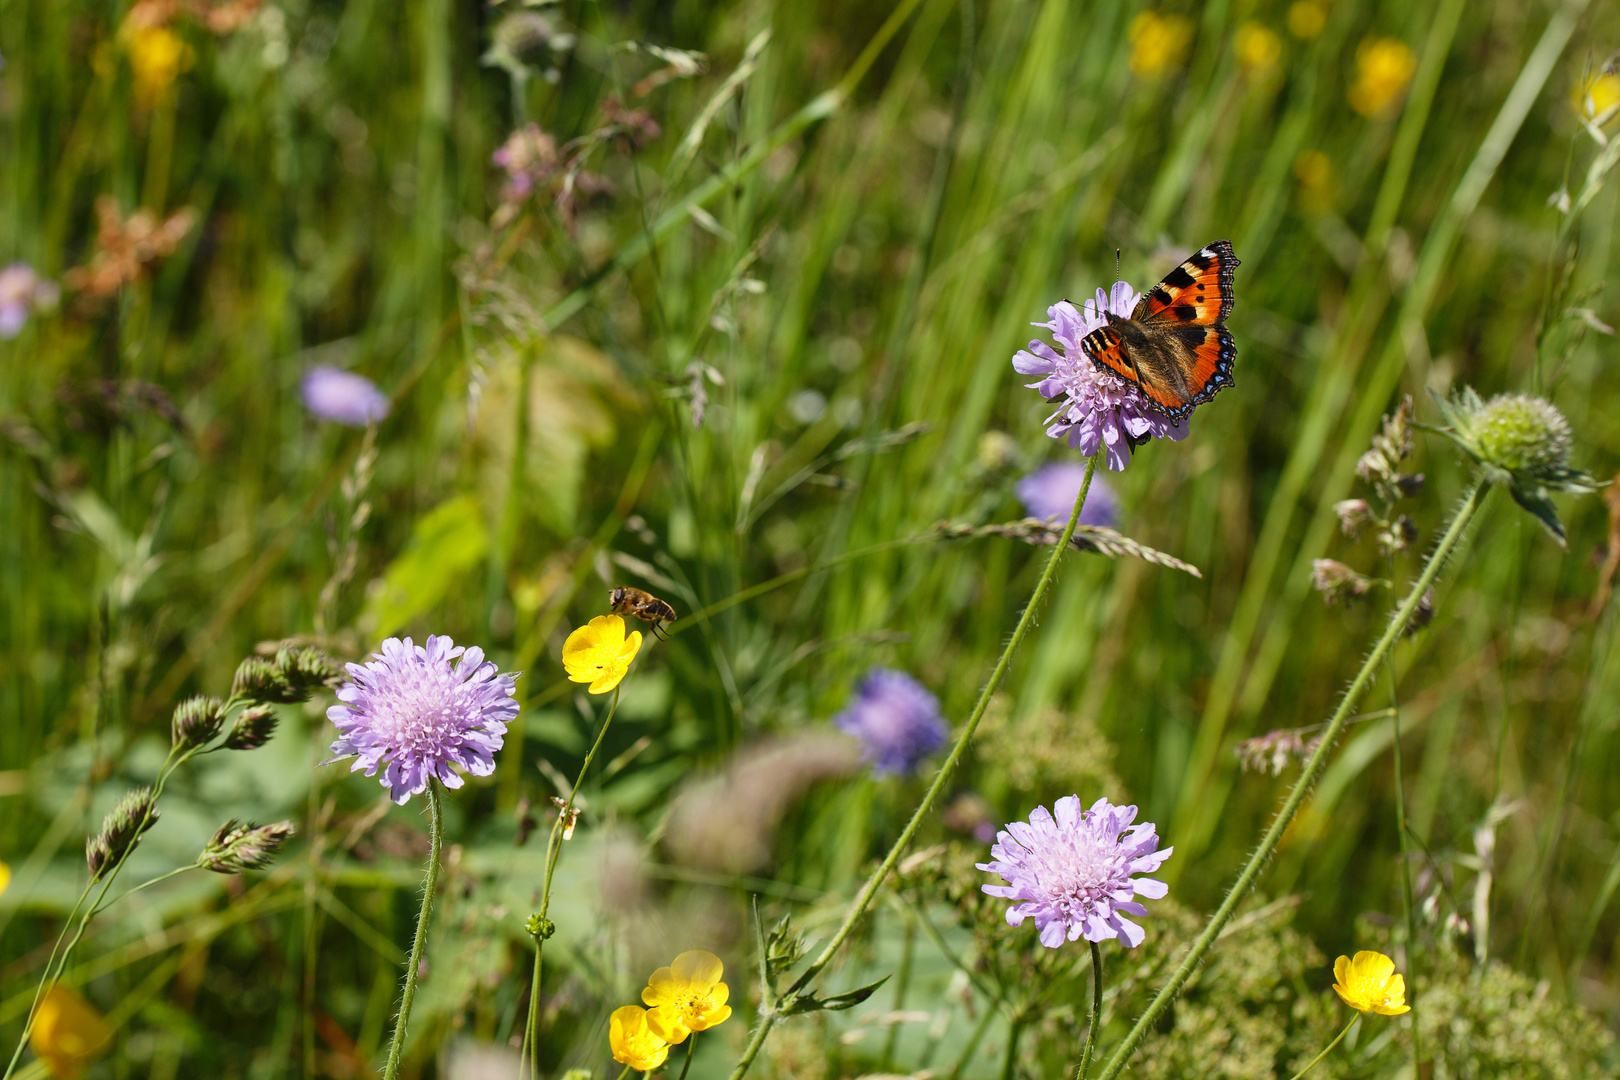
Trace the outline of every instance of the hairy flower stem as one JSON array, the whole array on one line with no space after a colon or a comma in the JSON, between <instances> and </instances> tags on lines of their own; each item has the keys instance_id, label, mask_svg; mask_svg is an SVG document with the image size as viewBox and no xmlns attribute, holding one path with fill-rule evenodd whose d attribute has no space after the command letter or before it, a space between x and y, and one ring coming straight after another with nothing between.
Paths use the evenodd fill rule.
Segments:
<instances>
[{"instance_id":1,"label":"hairy flower stem","mask_svg":"<svg viewBox=\"0 0 1620 1080\"><path fill-rule=\"evenodd\" d=\"M1076 1073L1076 1080L1086 1080L1093 1056L1101 1018L1103 990L1103 971L1101 950L1099 942L1089 941L1094 976L1093 985L1093 998L1090 1022L1080 1064Z\"/></svg>"},{"instance_id":2,"label":"hairy flower stem","mask_svg":"<svg viewBox=\"0 0 1620 1080\"><path fill-rule=\"evenodd\" d=\"M1055 578L1057 567L1073 536L1095 471L1097 455L1089 458L1086 473L1068 521L1004 649L946 759L899 837L855 898L841 924L828 943L782 997L779 1005L763 1011L751 1038L728 1080L741 1080L784 1010L817 977L849 936L902 856L919 828L936 803L972 739L993 694L1001 684L1011 660L1034 621L1037 610Z\"/></svg>"},{"instance_id":3,"label":"hairy flower stem","mask_svg":"<svg viewBox=\"0 0 1620 1080\"><path fill-rule=\"evenodd\" d=\"M1406 955L1406 971L1415 983L1416 966L1414 957L1417 947L1416 916L1412 885L1410 841L1405 804L1403 754L1398 686L1392 649L1385 657L1391 692L1392 743L1395 790L1395 806L1401 865L1402 901L1407 932ZM1414 1073L1421 1071L1422 1051L1419 1026L1414 1020L1411 1026ZM1390 581L1394 581L1397 572L1393 552L1390 558ZM1416 995L1414 986L1410 994L1414 1005Z\"/></svg>"},{"instance_id":4,"label":"hairy flower stem","mask_svg":"<svg viewBox=\"0 0 1620 1080\"><path fill-rule=\"evenodd\" d=\"M1256 881L1260 871L1273 854L1281 838L1326 765L1328 755L1346 725L1355 706L1416 611L1422 599L1482 505L1491 485L1483 478L1469 496L1430 555L1419 578L1389 626L1364 661L1274 821L1217 910L1166 983L1110 1058L1099 1080L1114 1080L1126 1066L1129 1058L1197 968Z\"/></svg>"},{"instance_id":5,"label":"hairy flower stem","mask_svg":"<svg viewBox=\"0 0 1620 1080\"><path fill-rule=\"evenodd\" d=\"M528 1010L519 1070L520 1080L523 1076L523 1063L529 1063L531 1078L539 1075L539 1025L543 942L552 934L547 919L553 877L566 825L572 815L575 800L616 712L620 688L615 687L609 709L596 738L584 760L566 802L559 808L557 818L549 835L544 869L542 898L537 920L540 929L535 932L535 952Z\"/></svg>"},{"instance_id":6,"label":"hairy flower stem","mask_svg":"<svg viewBox=\"0 0 1620 1080\"><path fill-rule=\"evenodd\" d=\"M424 884L423 900L405 976L400 1008L396 1021L383 1080L394 1080L398 1071L430 921L438 878L443 829L440 781L430 777L427 787L430 822L430 846Z\"/></svg>"},{"instance_id":7,"label":"hairy flower stem","mask_svg":"<svg viewBox=\"0 0 1620 1080\"><path fill-rule=\"evenodd\" d=\"M1301 1070L1290 1080L1300 1080L1317 1064L1346 1036L1350 1029L1361 1016L1360 1012L1355 1012L1351 1017L1349 1021L1336 1037L1309 1063Z\"/></svg>"}]
</instances>

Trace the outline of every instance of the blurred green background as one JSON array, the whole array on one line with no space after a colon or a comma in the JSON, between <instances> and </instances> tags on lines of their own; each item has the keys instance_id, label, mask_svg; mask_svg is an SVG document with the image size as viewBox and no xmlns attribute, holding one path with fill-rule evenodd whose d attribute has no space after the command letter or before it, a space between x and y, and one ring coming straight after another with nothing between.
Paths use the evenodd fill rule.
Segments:
<instances>
[{"instance_id":1,"label":"blurred green background","mask_svg":"<svg viewBox=\"0 0 1620 1080\"><path fill-rule=\"evenodd\" d=\"M1539 391L1561 407L1578 435L1573 463L1608 478L1620 453L1615 152L1620 10L1604 0L1164 4L947 0L803 4L9 0L0 6L0 253L62 287L36 289L21 333L0 345L0 792L0 1034L19 1033L49 943L84 882L79 846L120 792L155 773L178 699L226 690L235 664L264 643L303 637L355 661L388 634L447 634L520 671L524 711L492 776L450 799L448 881L411 1037L419 1075L511 1075L499 1055L521 1022L542 841L518 845L524 808L548 828L549 797L576 772L603 705L562 680L560 642L622 583L651 589L685 616L671 642L643 648L562 864L547 975L546 1068L607 1068L605 1016L681 949L724 956L739 1014L698 1056L693 1076L723 1076L745 1033L751 962L748 898L819 933L916 805L923 780L868 777L827 723L873 664L910 671L964 718L1047 554L1009 539L933 540L933 523L1021 518L1012 483L1042 461L1078 458L1042 432L1048 409L1009 366L1050 304L1123 278L1144 289L1199 245L1225 236L1237 250L1236 385L1196 411L1186 441L1148 443L1119 475L1120 531L1202 568L1202 580L1139 561L1072 555L955 786L966 799L927 828L959 878L889 895L839 981L906 968L888 1043L858 1013L783 1028L757 1067L772 1076L1053 1074L1080 1038L1079 976L982 911L932 939L988 848L970 835L1071 793L1137 803L1170 845L1172 896L1133 976L1149 988L1176 926L1217 903L1292 777L1240 771L1236 740L1322 722L1388 613L1389 591L1350 609L1326 606L1310 586L1311 561L1327 555L1404 584L1470 477L1444 440L1419 436L1418 544L1389 565L1334 517L1380 417L1410 393L1421 421L1438 422L1427 390ZM1620 667L1610 592L1620 514L1600 495L1561 500L1568 551L1499 496L1437 591L1435 622L1399 650L1395 673L1418 896L1432 940L1401 964L1413 980L1522 979L1505 998L1583 1008L1612 1030L1620 1013ZM415 912L425 821L325 758L330 697L288 708L264 750L206 758L172 787L131 879L188 861L225 816L297 819L301 836L274 870L242 880L190 874L105 915L69 973L117 1030L93 1076L372 1076ZM1328 959L1403 929L1389 716L1356 724L1260 886L1292 919L1269 938L1299 995L1288 1052L1248 1059L1220 1042L1197 1075L1284 1075L1338 1023L1324 998ZM1075 991L1018 1061L965 980L1004 947ZM361 372L392 396L393 412L370 434L317 420L301 404L300 378L321 363ZM1585 1075L1573 1036L1564 1073L1460 1048L1447 1076ZM1337 1075L1411 1075L1363 1044ZM791 579L699 621L691 614L784 574ZM918 540L817 570L863 547Z\"/></svg>"}]
</instances>

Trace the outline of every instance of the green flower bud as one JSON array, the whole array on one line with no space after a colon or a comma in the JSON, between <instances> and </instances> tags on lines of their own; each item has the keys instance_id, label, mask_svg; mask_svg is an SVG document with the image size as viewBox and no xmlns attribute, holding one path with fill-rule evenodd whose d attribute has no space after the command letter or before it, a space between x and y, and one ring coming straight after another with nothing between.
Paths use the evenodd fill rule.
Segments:
<instances>
[{"instance_id":1,"label":"green flower bud","mask_svg":"<svg viewBox=\"0 0 1620 1080\"><path fill-rule=\"evenodd\" d=\"M296 831L294 823L287 821L261 826L241 823L233 819L223 824L216 832L198 859L198 866L218 873L235 874L248 869L259 869L267 866L277 851Z\"/></svg>"},{"instance_id":2,"label":"green flower bud","mask_svg":"<svg viewBox=\"0 0 1620 1080\"><path fill-rule=\"evenodd\" d=\"M240 712L222 745L229 750L249 750L258 748L268 742L280 718L272 705L260 704L248 707Z\"/></svg>"},{"instance_id":3,"label":"green flower bud","mask_svg":"<svg viewBox=\"0 0 1620 1080\"><path fill-rule=\"evenodd\" d=\"M86 859L92 881L98 880L105 871L117 865L137 844L140 838L159 818L151 788L141 788L128 793L104 818L102 830L86 842Z\"/></svg>"},{"instance_id":4,"label":"green flower bud","mask_svg":"<svg viewBox=\"0 0 1620 1080\"><path fill-rule=\"evenodd\" d=\"M1484 403L1472 388L1465 388L1448 401L1435 398L1450 427L1444 433L1484 468L1487 480L1506 486L1517 503L1537 517L1563 546L1566 535L1548 495L1552 491L1581 493L1593 491L1599 486L1589 474L1569 467L1566 459L1574 440L1568 423L1556 407L1544 399L1521 394L1499 395Z\"/></svg>"},{"instance_id":5,"label":"green flower bud","mask_svg":"<svg viewBox=\"0 0 1620 1080\"><path fill-rule=\"evenodd\" d=\"M198 696L184 702L176 708L171 721L171 732L172 744L177 748L188 749L205 745L217 735L222 727L225 716L225 706L218 698Z\"/></svg>"},{"instance_id":6,"label":"green flower bud","mask_svg":"<svg viewBox=\"0 0 1620 1080\"><path fill-rule=\"evenodd\" d=\"M257 657L250 657L243 660L237 668L232 684L232 696L267 703L291 702L301 700L292 689L279 667L270 661Z\"/></svg>"}]
</instances>

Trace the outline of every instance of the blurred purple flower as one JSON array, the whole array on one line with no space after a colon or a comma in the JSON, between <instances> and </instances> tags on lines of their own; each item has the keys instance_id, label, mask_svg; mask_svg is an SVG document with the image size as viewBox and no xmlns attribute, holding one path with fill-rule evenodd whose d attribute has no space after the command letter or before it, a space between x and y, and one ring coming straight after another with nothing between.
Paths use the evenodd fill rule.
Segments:
<instances>
[{"instance_id":1,"label":"blurred purple flower","mask_svg":"<svg viewBox=\"0 0 1620 1080\"><path fill-rule=\"evenodd\" d=\"M322 364L311 369L302 379L302 394L307 409L317 417L355 427L363 427L387 417L390 410L388 398L368 379L355 373Z\"/></svg>"},{"instance_id":2,"label":"blurred purple flower","mask_svg":"<svg viewBox=\"0 0 1620 1080\"><path fill-rule=\"evenodd\" d=\"M1029 516L1066 522L1084 481L1086 465L1066 462L1050 462L1018 481L1015 492L1027 509ZM1111 487L1101 475L1094 475L1078 524L1111 528L1117 522L1118 499Z\"/></svg>"},{"instance_id":3,"label":"blurred purple flower","mask_svg":"<svg viewBox=\"0 0 1620 1080\"><path fill-rule=\"evenodd\" d=\"M859 684L852 702L832 720L838 728L855 737L863 744L863 757L879 775L910 773L922 759L945 744L949 730L941 715L938 699L908 674L874 667Z\"/></svg>"},{"instance_id":4,"label":"blurred purple flower","mask_svg":"<svg viewBox=\"0 0 1620 1080\"><path fill-rule=\"evenodd\" d=\"M493 753L501 748L507 724L518 714L514 674L501 674L479 647L457 648L447 636L429 636L425 647L413 645L411 639L388 638L370 663L346 665L352 680L335 693L341 704L328 708L328 718L336 725L340 737L330 746L334 757L321 764L356 755L351 771L365 770L367 777L384 768L382 782L398 805L424 790L433 776L452 789L465 783L450 767L458 764L477 777L494 771ZM462 658L453 668L451 659Z\"/></svg>"},{"instance_id":5,"label":"blurred purple flower","mask_svg":"<svg viewBox=\"0 0 1620 1080\"><path fill-rule=\"evenodd\" d=\"M1168 894L1168 885L1151 878L1133 879L1131 874L1155 872L1174 850L1156 851L1159 841L1153 824L1130 825L1138 812L1136 806L1114 806L1104 797L1082 812L1077 796L1068 796L1055 802L1055 817L1042 806L1032 811L1029 822L1013 822L997 835L990 864L977 864L978 869L1000 875L1008 884L980 886L986 894L1021 901L1008 908L1006 919L1013 927L1032 916L1038 929L1040 942L1050 949L1083 936L1094 943L1116 937L1126 948L1141 944L1146 932L1120 914L1145 915L1147 910L1134 897L1162 898Z\"/></svg>"},{"instance_id":6,"label":"blurred purple flower","mask_svg":"<svg viewBox=\"0 0 1620 1080\"><path fill-rule=\"evenodd\" d=\"M59 296L59 289L55 282L42 278L24 262L14 262L0 271L0 339L14 339L21 331L31 311L54 306Z\"/></svg>"},{"instance_id":7,"label":"blurred purple flower","mask_svg":"<svg viewBox=\"0 0 1620 1080\"><path fill-rule=\"evenodd\" d=\"M1133 446L1155 436L1178 441L1187 435L1187 425L1174 423L1148 407L1133 384L1101 370L1082 350L1081 341L1086 335L1107 324L1103 311L1129 318L1139 298L1127 283L1117 281L1108 295L1098 288L1095 299L1086 300L1083 312L1066 299L1048 308L1050 322L1031 324L1049 328L1062 353L1041 341L1032 339L1027 350L1021 350L1013 357L1013 366L1019 374L1043 376L1040 381L1026 385L1037 389L1043 397L1057 404L1057 411L1048 419L1047 435L1062 439L1088 457L1106 447L1109 468L1121 472L1129 461Z\"/></svg>"}]
</instances>

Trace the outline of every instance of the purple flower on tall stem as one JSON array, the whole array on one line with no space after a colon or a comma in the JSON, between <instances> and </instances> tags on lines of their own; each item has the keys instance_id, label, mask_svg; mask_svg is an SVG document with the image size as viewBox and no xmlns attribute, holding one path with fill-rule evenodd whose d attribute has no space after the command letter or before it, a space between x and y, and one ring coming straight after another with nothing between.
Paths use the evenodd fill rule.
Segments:
<instances>
[{"instance_id":1,"label":"purple flower on tall stem","mask_svg":"<svg viewBox=\"0 0 1620 1080\"><path fill-rule=\"evenodd\" d=\"M351 769L373 777L382 768L382 782L398 805L424 790L432 777L453 789L465 783L451 768L458 765L477 777L494 771L493 754L501 748L507 724L518 714L514 674L501 674L479 647L457 648L447 636L429 636L425 646L415 646L411 639L388 638L370 663L346 665L352 680L335 693L340 702L326 714L339 730L330 761L355 755Z\"/></svg>"},{"instance_id":2,"label":"purple flower on tall stem","mask_svg":"<svg viewBox=\"0 0 1620 1080\"><path fill-rule=\"evenodd\" d=\"M863 745L863 757L878 775L910 773L928 755L945 745L949 731L941 715L938 699L915 679L901 672L874 667L861 682L848 706L833 721L837 727L858 739Z\"/></svg>"},{"instance_id":3,"label":"purple flower on tall stem","mask_svg":"<svg viewBox=\"0 0 1620 1080\"><path fill-rule=\"evenodd\" d=\"M316 417L354 427L364 427L385 418L390 410L389 400L371 380L355 373L326 365L313 367L304 377L301 388L305 405Z\"/></svg>"},{"instance_id":4,"label":"purple flower on tall stem","mask_svg":"<svg viewBox=\"0 0 1620 1080\"><path fill-rule=\"evenodd\" d=\"M1069 462L1050 462L1018 481L1015 491L1031 517L1066 522L1080 491L1087 470L1085 465ZM1103 477L1094 475L1078 520L1081 525L1112 528L1117 520L1118 502L1116 494Z\"/></svg>"},{"instance_id":5,"label":"purple flower on tall stem","mask_svg":"<svg viewBox=\"0 0 1620 1080\"><path fill-rule=\"evenodd\" d=\"M1083 311L1065 299L1047 309L1051 321L1031 324L1048 328L1062 352L1037 339L1015 354L1012 365L1019 374L1043 376L1038 382L1027 384L1058 407L1048 419L1047 435L1062 439L1088 457L1106 447L1109 468L1121 472L1129 461L1133 446L1155 436L1179 442L1189 431L1184 423L1175 423L1149 408L1135 386L1099 368L1082 350L1083 337L1106 325L1105 311L1120 317L1130 317L1139 298L1127 283L1117 281L1107 295L1099 288L1095 298L1086 300Z\"/></svg>"},{"instance_id":6,"label":"purple flower on tall stem","mask_svg":"<svg viewBox=\"0 0 1620 1080\"><path fill-rule=\"evenodd\" d=\"M1095 943L1116 937L1127 948L1143 941L1146 932L1122 915L1143 916L1148 912L1134 897L1160 899L1168 894L1168 886L1159 880L1131 876L1156 871L1173 852L1173 847L1158 851L1159 840L1153 823L1132 825L1137 813L1136 806L1114 806L1104 797L1083 812L1077 795L1057 800L1054 814L1039 806L1031 813L1029 822L1013 822L1000 832L991 850L992 861L976 868L1000 875L1008 884L980 886L986 894L1019 901L1007 909L1007 923L1017 927L1025 918L1034 918L1042 945L1052 948L1083 937Z\"/></svg>"}]
</instances>

